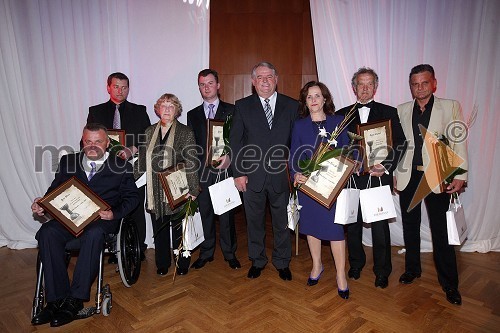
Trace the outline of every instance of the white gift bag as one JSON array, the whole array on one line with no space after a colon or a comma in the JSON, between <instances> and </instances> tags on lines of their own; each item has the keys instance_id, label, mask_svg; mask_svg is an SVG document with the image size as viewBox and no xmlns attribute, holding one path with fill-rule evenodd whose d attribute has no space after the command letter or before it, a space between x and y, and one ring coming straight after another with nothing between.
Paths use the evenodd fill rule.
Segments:
<instances>
[{"instance_id":1,"label":"white gift bag","mask_svg":"<svg viewBox=\"0 0 500 333\"><path fill-rule=\"evenodd\" d=\"M337 198L336 203L334 223L344 225L353 223L357 222L359 203L360 191L357 187L352 176L350 177L348 187L343 189ZM356 188L352 188L351 183L351 178L355 187Z\"/></svg>"},{"instance_id":2,"label":"white gift bag","mask_svg":"<svg viewBox=\"0 0 500 333\"><path fill-rule=\"evenodd\" d=\"M454 202L451 196L450 201L449 209L446 213L447 224L448 240L449 245L461 245L467 236L468 235L468 231L465 219L464 209L458 197Z\"/></svg>"},{"instance_id":3,"label":"white gift bag","mask_svg":"<svg viewBox=\"0 0 500 333\"><path fill-rule=\"evenodd\" d=\"M189 216L182 221L183 235L182 242L183 250L190 250L190 251L194 249L204 241L204 235L202 222L200 213L196 212L193 216Z\"/></svg>"},{"instance_id":4,"label":"white gift bag","mask_svg":"<svg viewBox=\"0 0 500 333\"><path fill-rule=\"evenodd\" d=\"M367 185L367 189L360 190L360 202L363 222L368 223L384 220L396 217L396 211L389 184L382 186L381 181L379 176L380 186L371 188L371 175Z\"/></svg>"},{"instance_id":5,"label":"white gift bag","mask_svg":"<svg viewBox=\"0 0 500 333\"><path fill-rule=\"evenodd\" d=\"M336 201L336 209L335 214L334 223L344 225L353 223L357 222L358 210L359 206L360 190L351 188L344 188L340 193Z\"/></svg>"},{"instance_id":6,"label":"white gift bag","mask_svg":"<svg viewBox=\"0 0 500 333\"><path fill-rule=\"evenodd\" d=\"M295 194L291 193L289 198L289 202L287 206L288 224L288 228L294 231L295 231L300 218L300 212L299 212L302 206L299 205L297 192Z\"/></svg>"},{"instance_id":7,"label":"white gift bag","mask_svg":"<svg viewBox=\"0 0 500 333\"><path fill-rule=\"evenodd\" d=\"M239 192L234 184L234 177L227 177L227 169L225 172L226 176L225 180L219 182L220 176L220 170L217 176L216 183L208 187L209 192L211 199L213 208L216 215L221 215L241 205L242 204Z\"/></svg>"}]
</instances>

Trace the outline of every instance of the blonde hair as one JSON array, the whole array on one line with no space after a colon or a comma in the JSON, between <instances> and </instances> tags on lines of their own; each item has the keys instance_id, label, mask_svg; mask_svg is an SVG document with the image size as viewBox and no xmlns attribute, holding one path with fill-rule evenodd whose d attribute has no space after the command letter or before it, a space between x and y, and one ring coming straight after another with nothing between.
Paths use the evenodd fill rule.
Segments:
<instances>
[{"instance_id":1,"label":"blonde hair","mask_svg":"<svg viewBox=\"0 0 500 333\"><path fill-rule=\"evenodd\" d=\"M177 118L182 114L182 105L178 97L173 94L167 93L165 93L158 99L154 106L155 113L158 114L159 108L162 103L169 101L173 104L176 109L176 113L174 117Z\"/></svg>"}]
</instances>

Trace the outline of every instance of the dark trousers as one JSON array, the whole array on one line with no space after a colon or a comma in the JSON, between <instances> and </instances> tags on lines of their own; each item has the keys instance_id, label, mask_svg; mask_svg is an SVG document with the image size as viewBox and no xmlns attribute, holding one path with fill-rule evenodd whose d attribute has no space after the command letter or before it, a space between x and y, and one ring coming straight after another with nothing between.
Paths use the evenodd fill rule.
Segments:
<instances>
[{"instance_id":1,"label":"dark trousers","mask_svg":"<svg viewBox=\"0 0 500 333\"><path fill-rule=\"evenodd\" d=\"M52 220L43 224L37 233L35 237L38 241L40 255L44 270L44 279L47 302L52 302L70 296L84 300L89 300L91 286L98 273L99 265L99 256L104 247L105 237L108 234L117 232L119 224L119 220L109 221L98 220L88 225L79 237L80 245L80 249L71 284L70 283L67 268L65 247L67 243L75 238L69 231L56 220Z\"/></svg>"},{"instance_id":2,"label":"dark trousers","mask_svg":"<svg viewBox=\"0 0 500 333\"><path fill-rule=\"evenodd\" d=\"M248 249L249 257L255 267L263 267L267 264L268 260L265 249L266 229L266 213L265 215L266 202L269 201L271 213L272 221L274 244L272 255L272 263L278 269L288 267L291 259L291 249L290 232L288 228L287 211L287 207L289 196L288 192L275 193L271 181L271 176L267 175L263 190L259 192L254 192L247 187L247 191L243 193L245 211L247 223L248 243Z\"/></svg>"},{"instance_id":3,"label":"dark trousers","mask_svg":"<svg viewBox=\"0 0 500 333\"><path fill-rule=\"evenodd\" d=\"M207 259L213 257L214 255L216 243L216 227L215 222L216 216L214 213L208 187L216 182L216 174L210 173L208 182L204 184L203 188L197 198L199 205L200 213L202 220L204 235L205 239L200 246L199 259ZM220 223L219 228L220 245L223 255L226 260L235 259L235 255L237 247L237 243L234 219L234 210L230 210L230 211L219 216L218 217ZM224 175L221 180L225 179Z\"/></svg>"},{"instance_id":4,"label":"dark trousers","mask_svg":"<svg viewBox=\"0 0 500 333\"><path fill-rule=\"evenodd\" d=\"M446 213L448 209L450 199L450 195L446 193L435 194L431 192L424 200L427 209L432 237L433 251L433 256L438 276L439 283L444 287L451 288L458 288L458 274L455 250L453 246L448 244ZM421 202L409 212L407 211L414 194L423 175L421 171L413 170L410 181L406 188L400 192L400 201L403 225L403 233L406 251L405 258L405 271L416 274L421 274L420 247Z\"/></svg>"},{"instance_id":5,"label":"dark trousers","mask_svg":"<svg viewBox=\"0 0 500 333\"><path fill-rule=\"evenodd\" d=\"M391 245L389 225L388 220L383 220L369 224L369 228L371 229L373 249L373 263L374 261L373 271L376 276L381 276L388 277L392 271L391 254ZM366 261L366 257L362 242L363 224L362 220L361 207L359 207L357 221L358 222L346 225L347 233L347 238L348 258L350 267L361 270L365 265ZM369 175L358 176L354 175L355 181L359 189L365 189L368 183ZM376 177L372 177L372 187L379 187L379 182ZM384 175L383 180L383 184L387 183Z\"/></svg>"},{"instance_id":6,"label":"dark trousers","mask_svg":"<svg viewBox=\"0 0 500 333\"><path fill-rule=\"evenodd\" d=\"M172 249L178 249L182 239L182 219L175 221L171 219L173 215L165 215L158 218L155 214L151 214L154 237L155 251L155 260L157 268L168 268L171 266L172 256L171 252L170 225L172 228ZM177 262L178 267L188 269L190 262L190 257L186 258L179 254L179 258Z\"/></svg>"},{"instance_id":7,"label":"dark trousers","mask_svg":"<svg viewBox=\"0 0 500 333\"><path fill-rule=\"evenodd\" d=\"M128 217L133 219L137 227L138 234L141 251L145 251L147 249L147 245L145 244L146 232L146 223L144 207L145 197L145 186L140 187L142 188L138 188L139 196L139 204L132 212Z\"/></svg>"}]
</instances>

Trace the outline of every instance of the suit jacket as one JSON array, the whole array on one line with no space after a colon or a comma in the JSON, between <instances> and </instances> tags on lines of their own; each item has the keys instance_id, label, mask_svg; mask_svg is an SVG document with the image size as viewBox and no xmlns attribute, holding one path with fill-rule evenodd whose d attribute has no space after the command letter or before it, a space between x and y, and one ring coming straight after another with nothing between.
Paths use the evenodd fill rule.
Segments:
<instances>
[{"instance_id":1,"label":"suit jacket","mask_svg":"<svg viewBox=\"0 0 500 333\"><path fill-rule=\"evenodd\" d=\"M270 175L273 188L278 193L290 190L286 164L289 154L289 149L293 124L298 115L298 102L287 96L278 93L274 112L272 130L269 127L262 104L257 94L254 94L235 102L235 111L230 136L230 144L232 156L232 168L234 177L248 176L248 188L256 192L262 191L267 173Z\"/></svg>"},{"instance_id":2,"label":"suit jacket","mask_svg":"<svg viewBox=\"0 0 500 333\"><path fill-rule=\"evenodd\" d=\"M175 120L177 123L172 148L167 148L166 145L160 145L160 133L158 136L158 140L152 153L152 161L153 175L152 180L153 184L146 184L153 187L154 203L155 208L153 212L157 218L166 215L171 215L178 212L183 207L181 206L172 211L165 199L165 194L158 175L157 174L161 171L184 161L189 189L189 193L194 196L198 196L199 192L199 185L198 176L199 162L196 156L194 134L190 128ZM146 138L146 144L140 147L138 159L134 165L134 174L136 179L140 177L146 170L146 158L147 148L152 139L157 123L147 128L145 132ZM172 165L163 165L164 149L173 149L173 154Z\"/></svg>"},{"instance_id":3,"label":"suit jacket","mask_svg":"<svg viewBox=\"0 0 500 333\"><path fill-rule=\"evenodd\" d=\"M54 179L46 193L47 194L64 182L74 176L80 180L102 199L110 205L114 216L114 220L118 221L129 214L139 203L139 194L133 177L132 166L124 160L113 155L109 156L102 166L89 182L82 164L84 153L80 152L62 156Z\"/></svg>"},{"instance_id":4,"label":"suit jacket","mask_svg":"<svg viewBox=\"0 0 500 333\"><path fill-rule=\"evenodd\" d=\"M410 181L415 143L414 138L412 121L413 109L415 100L399 105L397 109L404 133L408 141L408 147L395 173L397 180L397 189L400 191L404 190ZM443 135L448 136L447 127L454 121L463 121L462 109L458 101L438 98L434 96L434 102L429 123L427 130L436 136ZM460 167L466 170L468 169L467 156L467 148L465 140L461 142L454 143L449 137L450 141L450 146L456 154L465 160ZM424 145L422 149L422 157L424 170L426 170L430 162L429 155ZM455 177L456 179L467 180L467 173ZM433 189L433 193L440 193L439 187ZM454 166L459 163L453 163Z\"/></svg>"},{"instance_id":5,"label":"suit jacket","mask_svg":"<svg viewBox=\"0 0 500 333\"><path fill-rule=\"evenodd\" d=\"M207 130L207 121L203 106L203 103L201 105L191 110L187 114L187 125L193 130L197 147L197 155L200 165L199 172L198 172L200 183L202 189L206 188L211 185L209 174L211 172L218 172L212 167L205 168L206 160ZM215 117L216 120L226 120L227 116L234 114L234 105L219 100L219 103ZM231 168L228 168L228 174L232 174Z\"/></svg>"},{"instance_id":6,"label":"suit jacket","mask_svg":"<svg viewBox=\"0 0 500 333\"><path fill-rule=\"evenodd\" d=\"M380 163L384 166L389 173L392 173L396 168L404 150L405 142L406 139L398 116L397 109L391 106L373 101L368 118L367 123L385 120L391 120L392 141L393 149L389 150L389 153L386 159ZM361 125L361 120L359 115L359 111L356 110L353 121L349 125L349 131L357 134L357 125ZM382 183L385 185L389 185L392 187L393 183L393 179L392 175L384 174L381 178ZM354 105L350 105L337 111L337 113L345 116L351 109ZM358 184L358 186L365 186L365 183L368 179L368 175L360 177L364 178L362 184Z\"/></svg>"},{"instance_id":7,"label":"suit jacket","mask_svg":"<svg viewBox=\"0 0 500 333\"><path fill-rule=\"evenodd\" d=\"M140 137L144 132L147 127L151 125L150 120L144 105L138 105L125 100L120 106L121 129L125 130L126 137L126 141L125 145L128 147L134 146L139 147L139 145L144 143L144 138ZM89 107L89 112L87 120L87 123L100 123L109 128L113 128L113 120L116 106L110 99L108 102L101 104Z\"/></svg>"}]
</instances>

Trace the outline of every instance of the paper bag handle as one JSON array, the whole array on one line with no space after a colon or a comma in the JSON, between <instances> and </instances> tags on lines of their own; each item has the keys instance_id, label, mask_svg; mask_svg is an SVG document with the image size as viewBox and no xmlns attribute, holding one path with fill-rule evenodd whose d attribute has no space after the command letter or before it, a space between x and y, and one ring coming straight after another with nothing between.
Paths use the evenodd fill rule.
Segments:
<instances>
[{"instance_id":1,"label":"paper bag handle","mask_svg":"<svg viewBox=\"0 0 500 333\"><path fill-rule=\"evenodd\" d=\"M370 174L366 189L371 188L371 181L372 175ZM380 186L382 186L381 179L381 177L378 177L379 179ZM375 177L377 176L372 176Z\"/></svg>"},{"instance_id":2,"label":"paper bag handle","mask_svg":"<svg viewBox=\"0 0 500 333\"><path fill-rule=\"evenodd\" d=\"M219 169L216 179L215 183L218 183L220 180L220 176L222 171L223 170ZM229 178L228 177L227 169L224 169L225 175L225 179Z\"/></svg>"}]
</instances>

